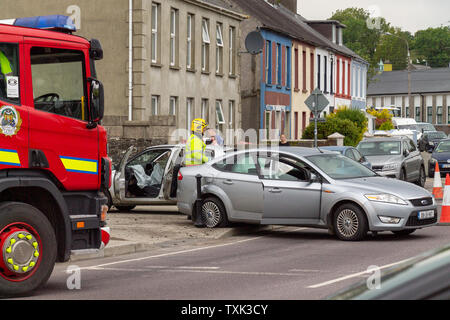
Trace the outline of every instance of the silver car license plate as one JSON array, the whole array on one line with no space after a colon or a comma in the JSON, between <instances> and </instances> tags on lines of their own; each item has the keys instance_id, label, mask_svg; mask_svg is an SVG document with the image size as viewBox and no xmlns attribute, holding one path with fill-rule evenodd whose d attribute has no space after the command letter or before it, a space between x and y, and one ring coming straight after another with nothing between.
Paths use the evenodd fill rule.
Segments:
<instances>
[{"instance_id":1,"label":"silver car license plate","mask_svg":"<svg viewBox=\"0 0 450 320\"><path fill-rule=\"evenodd\" d=\"M418 214L418 219L420 220L433 218L435 214L434 210L429 210L425 211L420 211Z\"/></svg>"}]
</instances>

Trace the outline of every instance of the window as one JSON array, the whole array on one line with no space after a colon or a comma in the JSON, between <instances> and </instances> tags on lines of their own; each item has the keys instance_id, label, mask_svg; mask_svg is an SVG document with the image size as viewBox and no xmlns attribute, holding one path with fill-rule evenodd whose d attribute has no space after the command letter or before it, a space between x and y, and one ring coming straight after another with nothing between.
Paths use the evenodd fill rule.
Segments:
<instances>
[{"instance_id":1,"label":"window","mask_svg":"<svg viewBox=\"0 0 450 320\"><path fill-rule=\"evenodd\" d=\"M229 117L229 128L231 129L233 128L234 112L234 106L235 102L232 100L230 100L229 103L228 113Z\"/></svg>"},{"instance_id":2,"label":"window","mask_svg":"<svg viewBox=\"0 0 450 320\"><path fill-rule=\"evenodd\" d=\"M291 68L290 47L286 47L285 64L285 68L284 72L285 76L285 84L287 88L289 88L291 87L291 83L290 74Z\"/></svg>"},{"instance_id":3,"label":"window","mask_svg":"<svg viewBox=\"0 0 450 320\"><path fill-rule=\"evenodd\" d=\"M333 94L334 94L334 60L332 57L330 60L330 93Z\"/></svg>"},{"instance_id":4,"label":"window","mask_svg":"<svg viewBox=\"0 0 450 320\"><path fill-rule=\"evenodd\" d=\"M19 62L18 45L10 44L0 44L0 99L6 102L10 102L16 104L20 104L19 70Z\"/></svg>"},{"instance_id":5,"label":"window","mask_svg":"<svg viewBox=\"0 0 450 320\"><path fill-rule=\"evenodd\" d=\"M421 120L420 107L421 106L416 106L415 109L415 120L418 122L422 121Z\"/></svg>"},{"instance_id":6,"label":"window","mask_svg":"<svg viewBox=\"0 0 450 320\"><path fill-rule=\"evenodd\" d=\"M159 38L160 38L159 34L160 30L159 25L159 21L160 5L156 3L153 3L152 6L152 25L151 23L152 29L152 48L151 57L152 63L158 63L159 59Z\"/></svg>"},{"instance_id":7,"label":"window","mask_svg":"<svg viewBox=\"0 0 450 320\"><path fill-rule=\"evenodd\" d=\"M447 123L450 124L450 106L448 106L447 109L447 114L448 112L447 119Z\"/></svg>"},{"instance_id":8,"label":"window","mask_svg":"<svg viewBox=\"0 0 450 320\"><path fill-rule=\"evenodd\" d=\"M208 122L209 118L209 104L208 99L202 99L201 106L201 118L204 119Z\"/></svg>"},{"instance_id":9,"label":"window","mask_svg":"<svg viewBox=\"0 0 450 320\"><path fill-rule=\"evenodd\" d=\"M317 87L320 91L321 87L321 55L317 55Z\"/></svg>"},{"instance_id":10,"label":"window","mask_svg":"<svg viewBox=\"0 0 450 320\"><path fill-rule=\"evenodd\" d=\"M305 168L296 165L296 161L286 158L282 158L258 157L258 161L263 179L277 180L292 181L308 181L308 175Z\"/></svg>"},{"instance_id":11,"label":"window","mask_svg":"<svg viewBox=\"0 0 450 320\"><path fill-rule=\"evenodd\" d=\"M314 53L310 53L310 91L312 92L314 89Z\"/></svg>"},{"instance_id":12,"label":"window","mask_svg":"<svg viewBox=\"0 0 450 320\"><path fill-rule=\"evenodd\" d=\"M155 116L159 114L159 96L153 95L151 98L151 107L152 105L151 114L153 116Z\"/></svg>"},{"instance_id":13,"label":"window","mask_svg":"<svg viewBox=\"0 0 450 320\"><path fill-rule=\"evenodd\" d=\"M177 104L178 98L176 97L170 97L169 106L169 115L176 115L177 113Z\"/></svg>"},{"instance_id":14,"label":"window","mask_svg":"<svg viewBox=\"0 0 450 320\"><path fill-rule=\"evenodd\" d=\"M303 83L302 88L305 93L307 90L306 84L307 78L307 60L306 51L303 51L302 54L302 81Z\"/></svg>"},{"instance_id":15,"label":"window","mask_svg":"<svg viewBox=\"0 0 450 320\"><path fill-rule=\"evenodd\" d=\"M428 106L427 109L427 122L432 124L433 122L433 108L432 106Z\"/></svg>"},{"instance_id":16,"label":"window","mask_svg":"<svg viewBox=\"0 0 450 320\"><path fill-rule=\"evenodd\" d=\"M87 108L85 91L84 56L83 52L74 50L36 47L33 47L30 52L34 101L35 109L57 114L82 120L87 120Z\"/></svg>"},{"instance_id":17,"label":"window","mask_svg":"<svg viewBox=\"0 0 450 320\"><path fill-rule=\"evenodd\" d=\"M277 85L281 85L281 45L279 44L277 44L276 53L276 72L275 70L276 76L276 83Z\"/></svg>"},{"instance_id":18,"label":"window","mask_svg":"<svg viewBox=\"0 0 450 320\"><path fill-rule=\"evenodd\" d=\"M437 106L436 111L436 123L439 124L443 124L443 107L441 106Z\"/></svg>"},{"instance_id":19,"label":"window","mask_svg":"<svg viewBox=\"0 0 450 320\"><path fill-rule=\"evenodd\" d=\"M192 114L194 106L194 99L192 98L187 98L186 109L186 124L189 131L190 129L192 120Z\"/></svg>"},{"instance_id":20,"label":"window","mask_svg":"<svg viewBox=\"0 0 450 320\"><path fill-rule=\"evenodd\" d=\"M235 33L236 35L235 28L236 27L230 27L229 30L229 74L231 75L235 75L236 71L235 66L235 49L236 45L235 40L236 42Z\"/></svg>"},{"instance_id":21,"label":"window","mask_svg":"<svg viewBox=\"0 0 450 320\"><path fill-rule=\"evenodd\" d=\"M327 56L324 56L324 92L327 93L328 91L327 84L328 80L327 71L328 66L327 65Z\"/></svg>"},{"instance_id":22,"label":"window","mask_svg":"<svg viewBox=\"0 0 450 320\"><path fill-rule=\"evenodd\" d=\"M203 20L202 18L202 52L201 59L202 63L201 67L203 72L208 72L209 70L209 47L210 43L209 28L209 20L204 18Z\"/></svg>"},{"instance_id":23,"label":"window","mask_svg":"<svg viewBox=\"0 0 450 320\"><path fill-rule=\"evenodd\" d=\"M213 165L214 168L220 171L236 173L243 174L258 175L256 164L255 160L253 155L247 153L245 154L240 154L228 157L218 162Z\"/></svg>"},{"instance_id":24,"label":"window","mask_svg":"<svg viewBox=\"0 0 450 320\"><path fill-rule=\"evenodd\" d=\"M299 87L299 63L298 58L299 60L298 50L296 47L294 50L294 66L295 70L294 77L294 87L297 91Z\"/></svg>"},{"instance_id":25,"label":"window","mask_svg":"<svg viewBox=\"0 0 450 320\"><path fill-rule=\"evenodd\" d=\"M178 26L178 10L173 8L172 7L170 14L170 66L174 66L178 65L177 60L177 56L178 56L177 52L178 48L177 42L178 42L177 36L178 32L177 30Z\"/></svg>"},{"instance_id":26,"label":"window","mask_svg":"<svg viewBox=\"0 0 450 320\"><path fill-rule=\"evenodd\" d=\"M267 84L271 84L272 75L271 74L271 66L272 56L271 43L270 41L266 41L266 48L265 52L266 56L265 66L266 76L266 82Z\"/></svg>"},{"instance_id":27,"label":"window","mask_svg":"<svg viewBox=\"0 0 450 320\"><path fill-rule=\"evenodd\" d=\"M225 124L225 120L222 107L222 101L218 100L216 102L216 128L219 129L221 124L222 125Z\"/></svg>"},{"instance_id":28,"label":"window","mask_svg":"<svg viewBox=\"0 0 450 320\"><path fill-rule=\"evenodd\" d=\"M195 53L195 46L193 36L194 38L195 30L195 24L194 15L192 14L188 14L187 17L187 58L186 65L187 69L194 69Z\"/></svg>"},{"instance_id":29,"label":"window","mask_svg":"<svg viewBox=\"0 0 450 320\"><path fill-rule=\"evenodd\" d=\"M216 74L222 74L223 72L223 43L222 28L222 24L218 23L216 26Z\"/></svg>"}]
</instances>

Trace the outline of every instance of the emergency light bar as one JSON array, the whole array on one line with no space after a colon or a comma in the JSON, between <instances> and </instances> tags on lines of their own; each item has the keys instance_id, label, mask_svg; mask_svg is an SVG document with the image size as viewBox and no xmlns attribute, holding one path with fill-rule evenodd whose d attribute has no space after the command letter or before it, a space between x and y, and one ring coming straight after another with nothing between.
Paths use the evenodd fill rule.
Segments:
<instances>
[{"instance_id":1,"label":"emergency light bar","mask_svg":"<svg viewBox=\"0 0 450 320\"><path fill-rule=\"evenodd\" d=\"M41 16L22 18L14 19L0 20L0 24L5 24L24 27L49 30L58 31L67 33L71 33L77 31L73 21L70 17L62 15L50 15L48 16Z\"/></svg>"}]
</instances>

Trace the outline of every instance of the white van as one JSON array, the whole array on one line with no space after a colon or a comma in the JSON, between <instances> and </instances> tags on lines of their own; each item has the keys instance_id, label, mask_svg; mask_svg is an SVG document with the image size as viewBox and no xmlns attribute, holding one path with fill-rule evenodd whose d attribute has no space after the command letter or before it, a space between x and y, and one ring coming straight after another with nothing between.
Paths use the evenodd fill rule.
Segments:
<instances>
[{"instance_id":1,"label":"white van","mask_svg":"<svg viewBox=\"0 0 450 320\"><path fill-rule=\"evenodd\" d=\"M401 132L397 133L400 135L406 135L408 136L417 143L417 141L421 138L422 134L421 130L419 130L416 120L412 118L405 118L396 117L392 118L393 127ZM416 134L416 139L414 139L414 131ZM407 135L404 131L408 131Z\"/></svg>"}]
</instances>

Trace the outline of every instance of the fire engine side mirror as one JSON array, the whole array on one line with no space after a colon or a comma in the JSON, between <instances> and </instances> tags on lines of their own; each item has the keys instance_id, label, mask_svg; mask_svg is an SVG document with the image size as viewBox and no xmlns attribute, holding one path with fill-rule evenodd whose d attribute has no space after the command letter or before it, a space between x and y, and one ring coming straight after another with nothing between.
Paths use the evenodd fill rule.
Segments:
<instances>
[{"instance_id":1,"label":"fire engine side mirror","mask_svg":"<svg viewBox=\"0 0 450 320\"><path fill-rule=\"evenodd\" d=\"M91 79L90 96L90 111L91 115L90 119L91 121L96 123L102 120L102 119L104 115L104 90L103 85L100 81L93 79Z\"/></svg>"}]
</instances>

